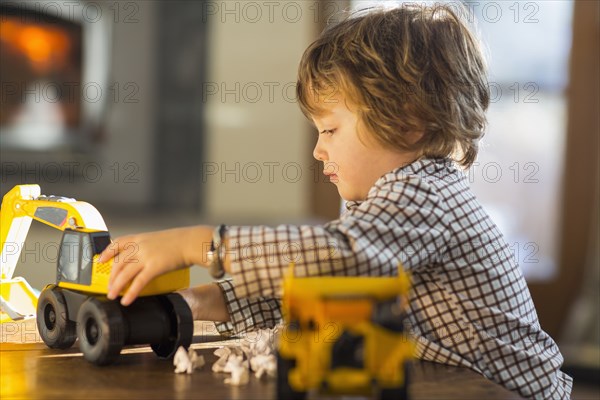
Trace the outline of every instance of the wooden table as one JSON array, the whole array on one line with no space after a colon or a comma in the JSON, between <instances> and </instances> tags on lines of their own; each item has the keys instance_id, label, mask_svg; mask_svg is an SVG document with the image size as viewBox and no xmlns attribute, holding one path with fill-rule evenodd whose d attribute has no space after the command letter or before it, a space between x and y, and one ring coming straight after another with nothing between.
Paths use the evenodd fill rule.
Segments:
<instances>
[{"instance_id":1,"label":"wooden table","mask_svg":"<svg viewBox=\"0 0 600 400\"><path fill-rule=\"evenodd\" d=\"M258 381L253 375L248 385L237 387L224 384L225 374L216 374L211 371L211 367L216 358L213 354L215 347L223 346L224 342L213 342L217 337L196 337L192 347L206 358L207 365L190 375L173 373L172 361L157 359L148 346L125 349L117 364L107 367L96 367L84 360L76 345L68 351L49 350L43 343L18 344L0 343L0 369L1 373L0 394L1 399L45 398L68 399L192 399L274 399L275 380ZM425 362L416 362L414 368L410 391L413 399L518 399L519 396L469 370Z\"/></svg>"}]
</instances>

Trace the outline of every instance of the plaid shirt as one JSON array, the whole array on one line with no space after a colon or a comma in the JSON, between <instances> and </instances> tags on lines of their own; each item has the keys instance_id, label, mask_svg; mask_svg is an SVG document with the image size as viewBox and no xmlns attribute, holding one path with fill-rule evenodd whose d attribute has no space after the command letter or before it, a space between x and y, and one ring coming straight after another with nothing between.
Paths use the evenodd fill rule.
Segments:
<instances>
[{"instance_id":1,"label":"plaid shirt","mask_svg":"<svg viewBox=\"0 0 600 400\"><path fill-rule=\"evenodd\" d=\"M272 327L281 321L280 302L282 277L290 262L294 261L296 276L394 276L399 260L412 275L413 285L410 297L409 325L417 341L417 357L429 361L467 367L525 397L545 399L562 399L571 397L572 379L559 370L564 360L555 342L541 329L525 279L502 235L469 189L466 176L448 159L423 159L388 173L379 179L370 190L365 201L347 203L347 210L339 219L322 226L230 227L228 232L232 279L219 282L224 293L231 318L231 323L217 325L221 331L239 332Z\"/></svg>"}]
</instances>

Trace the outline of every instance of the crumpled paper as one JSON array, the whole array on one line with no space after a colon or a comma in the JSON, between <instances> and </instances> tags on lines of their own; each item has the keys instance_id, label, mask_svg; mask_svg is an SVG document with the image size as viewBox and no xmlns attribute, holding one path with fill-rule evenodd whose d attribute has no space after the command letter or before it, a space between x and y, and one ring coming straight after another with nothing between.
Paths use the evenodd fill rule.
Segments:
<instances>
[{"instance_id":1,"label":"crumpled paper","mask_svg":"<svg viewBox=\"0 0 600 400\"><path fill-rule=\"evenodd\" d=\"M224 379L226 384L237 385L242 385L247 383L249 379L249 374L251 370L259 380L264 377L276 377L275 339L277 332L277 328L254 331L240 340L238 346L228 346L217 349L214 354L220 358L213 364L212 369L215 372L231 373L231 378Z\"/></svg>"},{"instance_id":2,"label":"crumpled paper","mask_svg":"<svg viewBox=\"0 0 600 400\"><path fill-rule=\"evenodd\" d=\"M223 369L224 372L231 374L231 377L224 380L224 384L239 385L243 385L248 383L249 379L249 371L247 365L246 367L247 362L244 362L242 356L232 354L229 357Z\"/></svg>"},{"instance_id":3,"label":"crumpled paper","mask_svg":"<svg viewBox=\"0 0 600 400\"><path fill-rule=\"evenodd\" d=\"M175 354L173 361L175 368L174 373L184 373L191 374L195 369L200 368L205 365L205 360L202 355L198 356L194 349L190 348L187 352L184 347L180 346Z\"/></svg>"}]
</instances>

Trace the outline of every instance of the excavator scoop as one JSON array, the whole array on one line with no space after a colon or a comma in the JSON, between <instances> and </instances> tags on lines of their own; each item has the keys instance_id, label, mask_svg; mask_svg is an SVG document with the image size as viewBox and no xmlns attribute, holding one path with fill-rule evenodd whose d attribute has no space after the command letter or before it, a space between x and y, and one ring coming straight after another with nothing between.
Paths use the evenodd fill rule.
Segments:
<instances>
[{"instance_id":1,"label":"excavator scoop","mask_svg":"<svg viewBox=\"0 0 600 400\"><path fill-rule=\"evenodd\" d=\"M37 300L39 293L34 289L21 277L9 279L0 281L0 323L35 317L37 305Z\"/></svg>"}]
</instances>

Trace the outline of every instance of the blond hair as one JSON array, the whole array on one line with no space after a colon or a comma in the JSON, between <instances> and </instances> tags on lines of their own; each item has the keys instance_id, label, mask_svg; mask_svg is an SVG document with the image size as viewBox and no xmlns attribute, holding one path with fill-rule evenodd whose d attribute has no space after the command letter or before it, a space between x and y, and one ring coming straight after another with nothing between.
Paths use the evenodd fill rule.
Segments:
<instances>
[{"instance_id":1,"label":"blond hair","mask_svg":"<svg viewBox=\"0 0 600 400\"><path fill-rule=\"evenodd\" d=\"M470 167L477 155L479 139L483 136L486 125L485 112L489 104L489 96L486 67L478 41L461 18L449 6L441 5L429 6L406 5L393 9L378 9L355 13L338 23L327 28L306 50L300 63L297 86L297 95L301 109L308 118L322 113L327 99L340 92L356 109L360 122L381 144L401 150L416 151L424 157L451 157L465 167ZM423 133L418 142L411 141L411 133Z\"/></svg>"}]
</instances>

